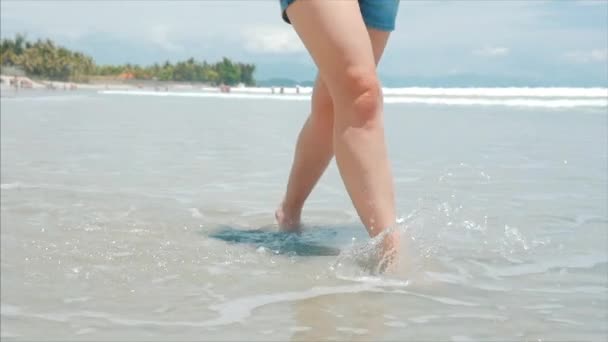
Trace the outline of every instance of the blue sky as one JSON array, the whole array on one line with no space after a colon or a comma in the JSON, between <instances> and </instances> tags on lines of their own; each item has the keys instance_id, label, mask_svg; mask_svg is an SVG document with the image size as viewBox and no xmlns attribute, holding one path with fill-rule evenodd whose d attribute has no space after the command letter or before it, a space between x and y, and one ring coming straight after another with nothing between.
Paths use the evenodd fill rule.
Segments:
<instances>
[{"instance_id":1,"label":"blue sky","mask_svg":"<svg viewBox=\"0 0 608 342\"><path fill-rule=\"evenodd\" d=\"M416 1L402 0L395 30L379 69L384 83L398 85L537 85L606 86L608 82L608 0L559 0L549 1L531 0L515 1L503 0L471 1ZM1 37L10 37L19 32L24 32L32 39L48 37L65 46L90 54L100 63L137 63L146 64L192 57L214 61L224 56L258 64L257 78L286 77L301 80L314 79L315 67L292 28L281 20L278 0L157 1L52 1L0 0Z\"/></svg>"}]
</instances>

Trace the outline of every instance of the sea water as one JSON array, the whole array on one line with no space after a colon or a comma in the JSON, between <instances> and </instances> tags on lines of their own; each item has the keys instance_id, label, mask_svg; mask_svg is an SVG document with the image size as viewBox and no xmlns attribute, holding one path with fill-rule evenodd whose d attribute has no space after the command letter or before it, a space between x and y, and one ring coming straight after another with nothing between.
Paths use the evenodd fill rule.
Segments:
<instances>
[{"instance_id":1,"label":"sea water","mask_svg":"<svg viewBox=\"0 0 608 342\"><path fill-rule=\"evenodd\" d=\"M2 93L1 108L1 329L2 340L340 340L454 340L605 340L608 335L608 271L607 146L608 102L605 89L540 92L532 90L385 90L385 123L403 245L397 268L386 274L375 273L368 261L374 249L352 206L333 162L308 200L303 214L304 230L298 235L277 232L273 213L284 192L297 134L308 113L309 103L305 89L299 94L270 95L265 92L214 94L198 92L36 92Z\"/></svg>"}]
</instances>

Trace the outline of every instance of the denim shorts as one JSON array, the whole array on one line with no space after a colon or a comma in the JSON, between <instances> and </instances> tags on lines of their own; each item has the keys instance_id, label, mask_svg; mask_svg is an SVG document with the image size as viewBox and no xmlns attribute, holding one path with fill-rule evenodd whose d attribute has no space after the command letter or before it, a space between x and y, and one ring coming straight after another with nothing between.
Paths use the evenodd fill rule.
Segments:
<instances>
[{"instance_id":1,"label":"denim shorts","mask_svg":"<svg viewBox=\"0 0 608 342\"><path fill-rule=\"evenodd\" d=\"M358 0L364 22L366 26L372 28L384 31L393 31L395 28L395 22L400 0ZM296 0L280 0L281 10L283 19L286 23L290 23L289 19L286 13L287 7Z\"/></svg>"}]
</instances>

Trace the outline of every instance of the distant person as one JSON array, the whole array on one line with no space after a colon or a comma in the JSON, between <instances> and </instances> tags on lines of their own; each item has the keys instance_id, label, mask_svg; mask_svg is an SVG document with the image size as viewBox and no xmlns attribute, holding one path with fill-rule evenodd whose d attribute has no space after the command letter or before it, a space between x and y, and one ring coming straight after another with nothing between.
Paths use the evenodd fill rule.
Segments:
<instances>
[{"instance_id":1,"label":"distant person","mask_svg":"<svg viewBox=\"0 0 608 342\"><path fill-rule=\"evenodd\" d=\"M395 229L396 219L393 178L387 153L383 123L383 96L376 69L389 37L394 28L400 0L362 0L354 1L300 0L280 0L283 20L292 25L312 57L318 69L318 75L314 86L311 103L311 112L299 135L285 195L275 215L280 228L287 231L297 230L300 224L301 214L305 201L335 154L338 168L349 195L360 218L370 236L374 237L388 229ZM384 252L390 260L394 257L399 245L399 234L394 230L383 239Z\"/></svg>"}]
</instances>

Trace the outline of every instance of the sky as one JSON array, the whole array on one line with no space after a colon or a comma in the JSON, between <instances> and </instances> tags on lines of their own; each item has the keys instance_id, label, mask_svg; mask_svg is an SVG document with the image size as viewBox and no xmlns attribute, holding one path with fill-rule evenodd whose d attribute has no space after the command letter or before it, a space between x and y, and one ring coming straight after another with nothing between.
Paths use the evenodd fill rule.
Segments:
<instances>
[{"instance_id":1,"label":"sky","mask_svg":"<svg viewBox=\"0 0 608 342\"><path fill-rule=\"evenodd\" d=\"M451 1L431 0L418 1L401 0L397 22L378 70L383 83L391 85L472 86L481 85L516 86L608 86L608 0L521 0ZM258 80L279 77L301 80L313 80L316 73L315 65L291 26L283 22L280 15L279 0L258 0L112 1L0 0L0 34L2 38L12 37L17 33L25 33L29 39L49 38L64 46L89 54L100 64L128 63L149 64L156 62L184 60L191 57L212 62L225 56L235 60L257 64L255 76Z\"/></svg>"}]
</instances>

